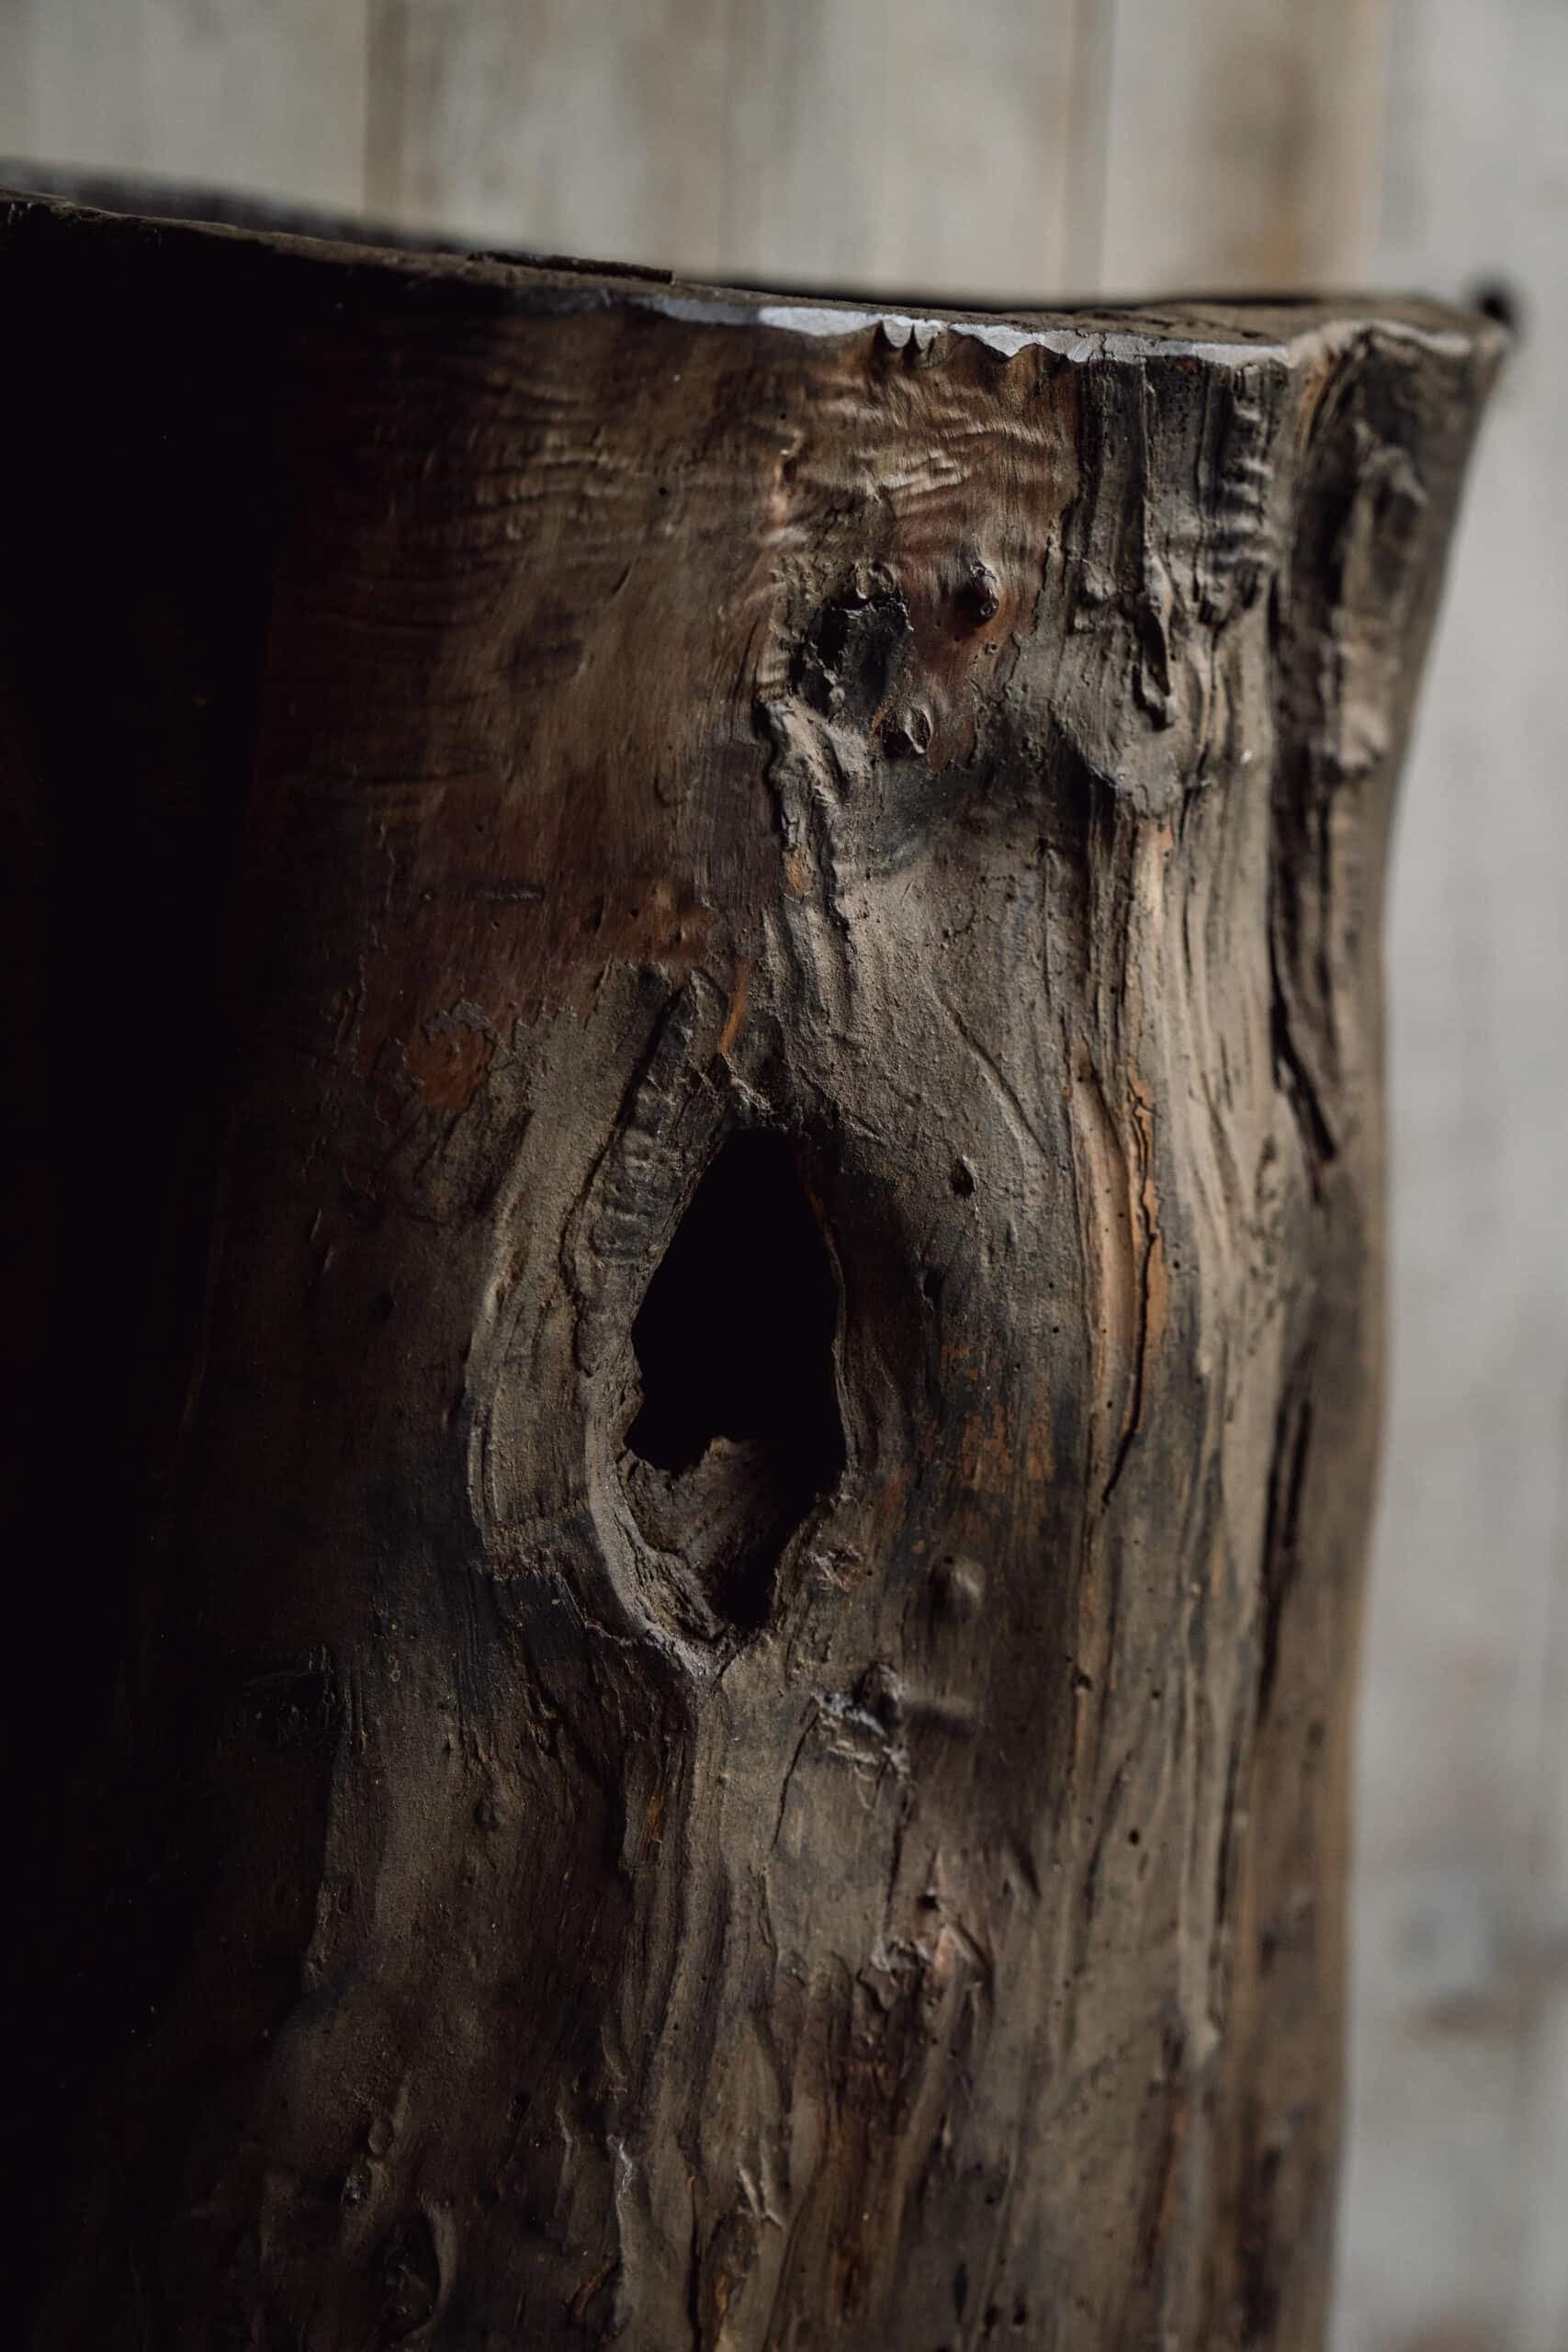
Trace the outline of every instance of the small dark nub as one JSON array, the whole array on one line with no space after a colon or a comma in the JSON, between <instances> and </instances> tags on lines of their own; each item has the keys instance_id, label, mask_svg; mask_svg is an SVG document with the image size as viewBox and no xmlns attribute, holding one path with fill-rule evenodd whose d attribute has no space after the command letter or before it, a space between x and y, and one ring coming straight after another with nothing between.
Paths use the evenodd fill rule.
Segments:
<instances>
[{"instance_id":1,"label":"small dark nub","mask_svg":"<svg viewBox=\"0 0 1568 2352\"><path fill-rule=\"evenodd\" d=\"M1517 339L1521 330L1523 307L1516 289L1501 278L1487 278L1472 287L1468 299L1472 308L1500 326L1511 336Z\"/></svg>"},{"instance_id":2,"label":"small dark nub","mask_svg":"<svg viewBox=\"0 0 1568 2352\"><path fill-rule=\"evenodd\" d=\"M999 594L995 575L987 564L976 558L967 565L958 584L955 600L961 615L973 627L983 627L994 618L999 607Z\"/></svg>"}]
</instances>

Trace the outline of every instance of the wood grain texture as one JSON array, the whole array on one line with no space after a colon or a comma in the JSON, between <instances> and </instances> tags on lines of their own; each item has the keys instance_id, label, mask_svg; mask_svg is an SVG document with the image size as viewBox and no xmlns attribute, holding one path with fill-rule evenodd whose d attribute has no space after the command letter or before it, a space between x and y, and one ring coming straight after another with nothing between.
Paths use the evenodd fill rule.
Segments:
<instances>
[{"instance_id":1,"label":"wood grain texture","mask_svg":"<svg viewBox=\"0 0 1568 2352\"><path fill-rule=\"evenodd\" d=\"M26 26L26 120L0 133L0 149L53 163L120 172L144 172L280 197L301 203L357 208L364 198L367 20L365 0L270 0L264 8L238 0L6 0L6 13Z\"/></svg>"},{"instance_id":2,"label":"wood grain texture","mask_svg":"<svg viewBox=\"0 0 1568 2352\"><path fill-rule=\"evenodd\" d=\"M670 0L627 12L603 0L593 11L560 0L373 0L370 206L389 219L452 224L497 242L547 252L595 253L748 279L899 284L1011 297L1060 281L1069 263L1080 179L1093 192L1099 156L1079 154L1085 74L1092 68L1093 5L1031 5L1031 0L918 0L895 7L886 0Z\"/></svg>"},{"instance_id":3,"label":"wood grain texture","mask_svg":"<svg viewBox=\"0 0 1568 2352\"><path fill-rule=\"evenodd\" d=\"M1568 856L1557 647L1568 598L1568 495L1561 434L1568 321L1562 236L1568 189L1568 17L1541 0L1441 0L1396 12L1382 275L1458 296L1491 283L1512 294L1522 329L1478 463L1399 839L1392 913L1394 1378L1362 1720L1351 2155L1343 2227L1342 2346L1406 2352L1450 2335L1506 2352L1551 2352L1567 2341L1568 1887L1563 1780L1568 1769L1568 1266L1561 1209L1568 1177L1568 939L1561 909Z\"/></svg>"},{"instance_id":4,"label":"wood grain texture","mask_svg":"<svg viewBox=\"0 0 1568 2352\"><path fill-rule=\"evenodd\" d=\"M1375 16L1213 0L1157 11L1112 6L869 8L460 9L345 0L267 10L16 0L0 8L0 150L209 174L306 200L356 202L362 138L378 198L423 226L468 220L483 235L787 277L837 273L1008 293L1052 279L1129 288L1357 275L1460 294L1503 267L1524 284L1530 336L1493 430L1403 842L1392 949L1395 1025L1395 1380L1388 1494L1363 1728L1357 2056L1340 2330L1343 2352L1404 2352L1435 2334L1553 2352L1568 2334L1560 2213L1568 2199L1562 1923L1568 1899L1551 1792L1564 1768L1561 1502L1552 1485L1567 1312L1550 1283L1562 1175L1561 1052L1541 1007L1562 1001L1551 894L1565 858L1556 810L1552 616L1566 601L1541 519L1561 474L1551 388L1560 370L1561 12L1547 0L1395 10L1389 231L1380 249L1370 234L1383 127L1375 86L1385 41ZM1507 774L1510 820L1471 844L1474 775ZM1530 884L1517 921L1496 912L1515 849ZM368 52L373 96L355 97Z\"/></svg>"},{"instance_id":5,"label":"wood grain texture","mask_svg":"<svg viewBox=\"0 0 1568 2352\"><path fill-rule=\"evenodd\" d=\"M728 93L723 268L741 274L774 272L833 287L874 282L882 234L889 156L902 146L889 104L890 54L888 0L856 8L837 0L809 0L787 17L763 0L730 0L738 69Z\"/></svg>"},{"instance_id":6,"label":"wood grain texture","mask_svg":"<svg viewBox=\"0 0 1568 2352\"><path fill-rule=\"evenodd\" d=\"M1493 339L1457 313L1298 306L926 323L481 263L360 254L13 204L1 249L10 315L62 321L5 384L14 482L0 705L8 786L45 848L28 871L39 1002L73 1023L109 995L129 1035L197 1022L178 1051L109 1062L141 1116L137 1222L179 1261L118 1475L76 1505L111 1606L85 1610L118 1688L115 1741L80 1809L66 2001L108 2068L53 2265L49 2346L226 2340L745 2346L1315 2346L1323 2330L1337 2138L1348 1693L1379 1388L1379 880L1389 798ZM134 616L80 697L68 582L90 516L95 609ZM40 1029L33 1046L77 1232L80 1088ZM140 1355L125 1295L96 1394L112 1437ZM140 328L109 410L84 357L131 316ZM246 452L231 513L213 490L220 447Z\"/></svg>"},{"instance_id":7,"label":"wood grain texture","mask_svg":"<svg viewBox=\"0 0 1568 2352\"><path fill-rule=\"evenodd\" d=\"M452 225L500 245L712 271L721 265L730 25L728 0L648 0L629 9L615 0L370 0L372 122L367 200L378 215L419 225Z\"/></svg>"},{"instance_id":8,"label":"wood grain texture","mask_svg":"<svg viewBox=\"0 0 1568 2352\"><path fill-rule=\"evenodd\" d=\"M1121 296L1202 285L1218 290L1300 288L1354 282L1366 269L1382 148L1382 62L1388 0L1322 0L1305 8L1292 0L1169 0L1155 8L1133 0L1107 0L1112 17L1100 285Z\"/></svg>"},{"instance_id":9,"label":"wood grain texture","mask_svg":"<svg viewBox=\"0 0 1568 2352\"><path fill-rule=\"evenodd\" d=\"M1074 222L1082 201L1094 199L1097 156L1079 153L1093 8L1066 0L916 0L820 1L785 10L766 0L729 0L732 60L724 130L727 157L721 266L728 274L845 285L909 286L965 300L1038 298L1065 283L1075 259Z\"/></svg>"}]
</instances>

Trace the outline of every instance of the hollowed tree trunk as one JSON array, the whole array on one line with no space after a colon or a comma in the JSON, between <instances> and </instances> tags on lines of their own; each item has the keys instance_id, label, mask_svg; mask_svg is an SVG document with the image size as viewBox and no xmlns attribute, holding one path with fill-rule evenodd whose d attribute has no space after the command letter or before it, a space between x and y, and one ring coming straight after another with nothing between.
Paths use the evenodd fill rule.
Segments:
<instances>
[{"instance_id":1,"label":"hollowed tree trunk","mask_svg":"<svg viewBox=\"0 0 1568 2352\"><path fill-rule=\"evenodd\" d=\"M37 1391L73 1450L38 1515L57 1668L89 1729L112 1682L107 1748L86 1775L45 2058L86 2114L48 2277L48 2346L855 2347L1311 2346L1323 2323L1337 2132L1347 1713L1378 1407L1380 911L1387 809L1465 453L1495 354L1483 327L1422 308L1289 305L931 322L599 276L141 225L21 202L0 215L8 363L0 748L28 831L10 950L25 982L36 1204L58 1204L56 1290L23 1273L60 1367Z\"/></svg>"}]
</instances>

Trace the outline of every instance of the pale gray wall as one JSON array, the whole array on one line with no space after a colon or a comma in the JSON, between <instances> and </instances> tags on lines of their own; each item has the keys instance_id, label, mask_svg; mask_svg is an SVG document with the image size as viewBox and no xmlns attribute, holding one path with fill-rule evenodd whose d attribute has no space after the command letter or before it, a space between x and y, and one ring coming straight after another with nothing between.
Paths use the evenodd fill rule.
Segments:
<instances>
[{"instance_id":1,"label":"pale gray wall","mask_svg":"<svg viewBox=\"0 0 1568 2352\"><path fill-rule=\"evenodd\" d=\"M1343 2352L1568 2352L1568 793L1562 715L1568 578L1568 12L1563 0L1402 0L1392 49L1380 276L1451 295L1498 271L1518 290L1525 329L1479 455L1402 808L1392 906L1394 1343L1393 1408L1361 1719L1352 2133L1342 2225Z\"/></svg>"},{"instance_id":2,"label":"pale gray wall","mask_svg":"<svg viewBox=\"0 0 1568 2352\"><path fill-rule=\"evenodd\" d=\"M1374 281L1455 295L1500 275L1522 296L1526 335L1499 400L1476 476L1404 802L1392 917L1394 1381L1362 1718L1351 2120L1337 2352L1568 2352L1568 815L1559 718L1568 608L1568 0L0 0L0 152L207 179L534 247L672 263L689 271L868 282L987 296Z\"/></svg>"}]
</instances>

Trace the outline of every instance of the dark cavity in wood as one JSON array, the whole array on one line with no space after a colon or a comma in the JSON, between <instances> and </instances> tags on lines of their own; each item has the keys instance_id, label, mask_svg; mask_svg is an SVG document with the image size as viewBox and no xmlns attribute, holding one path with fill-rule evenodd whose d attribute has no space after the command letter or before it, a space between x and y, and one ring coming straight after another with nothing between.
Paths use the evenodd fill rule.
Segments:
<instances>
[{"instance_id":1,"label":"dark cavity in wood","mask_svg":"<svg viewBox=\"0 0 1568 2352\"><path fill-rule=\"evenodd\" d=\"M811 1510L836 1487L846 1458L834 1376L839 1292L819 1225L803 1182L800 1148L785 1136L758 1128L731 1136L705 1173L631 1327L642 1400L626 1436L623 1471L635 1512L650 1544L682 1557L721 1619L745 1633L765 1623L778 1556Z\"/></svg>"}]
</instances>

